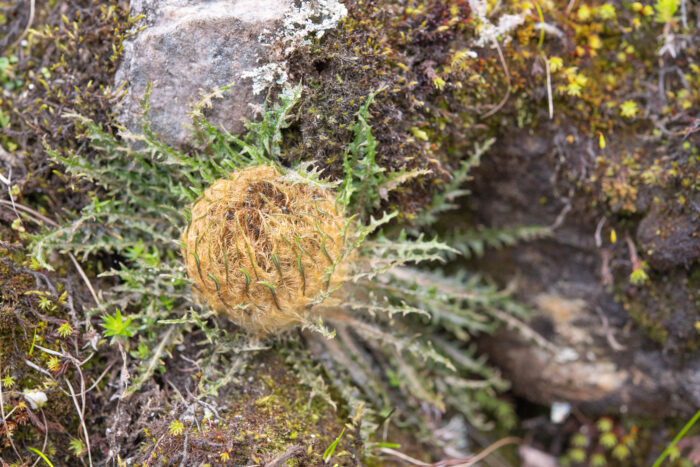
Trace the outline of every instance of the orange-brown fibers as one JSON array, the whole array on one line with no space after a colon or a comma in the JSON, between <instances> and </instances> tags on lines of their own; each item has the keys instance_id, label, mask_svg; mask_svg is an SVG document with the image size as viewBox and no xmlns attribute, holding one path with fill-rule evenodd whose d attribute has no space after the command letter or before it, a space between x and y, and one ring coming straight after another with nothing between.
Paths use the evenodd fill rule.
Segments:
<instances>
[{"instance_id":1,"label":"orange-brown fibers","mask_svg":"<svg viewBox=\"0 0 700 467\"><path fill-rule=\"evenodd\" d=\"M324 293L334 290L348 278L348 221L336 204L335 192L303 183L296 183L273 167L262 165L237 171L228 178L216 180L191 207L192 220L182 235L182 250L188 274L198 295L214 309L253 334L262 335L280 332L308 322L313 306Z\"/></svg>"}]
</instances>

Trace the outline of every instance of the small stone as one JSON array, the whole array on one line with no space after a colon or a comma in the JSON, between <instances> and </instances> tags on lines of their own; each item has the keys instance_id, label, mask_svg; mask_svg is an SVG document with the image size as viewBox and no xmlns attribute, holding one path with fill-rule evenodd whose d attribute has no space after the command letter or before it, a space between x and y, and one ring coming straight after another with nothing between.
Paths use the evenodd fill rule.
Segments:
<instances>
[{"instance_id":1,"label":"small stone","mask_svg":"<svg viewBox=\"0 0 700 467\"><path fill-rule=\"evenodd\" d=\"M679 266L688 266L700 259L700 219L695 213L688 214L664 213L655 205L639 225L636 238L645 258L653 269L660 271L666 271Z\"/></svg>"},{"instance_id":2,"label":"small stone","mask_svg":"<svg viewBox=\"0 0 700 467\"><path fill-rule=\"evenodd\" d=\"M561 423L568 417L571 412L571 405L567 402L554 402L551 407L550 418L552 422L557 424Z\"/></svg>"}]
</instances>

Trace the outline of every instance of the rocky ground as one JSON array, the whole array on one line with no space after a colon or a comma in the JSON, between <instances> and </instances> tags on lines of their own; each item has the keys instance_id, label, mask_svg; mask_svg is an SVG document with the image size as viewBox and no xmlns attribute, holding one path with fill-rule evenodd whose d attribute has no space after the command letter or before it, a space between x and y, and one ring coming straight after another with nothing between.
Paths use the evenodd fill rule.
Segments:
<instances>
[{"instance_id":1,"label":"rocky ground","mask_svg":"<svg viewBox=\"0 0 700 467\"><path fill-rule=\"evenodd\" d=\"M0 318L0 465L25 465L45 457L56 465L163 462L184 465L322 465L328 453L340 465L402 465L410 459L435 462L472 456L501 439L507 445L485 459L493 465L650 465L700 406L700 114L700 9L691 2L483 2L476 0L285 1L62 1L1 4L0 111ZM168 332L152 336L163 345L146 380L139 381L142 357L155 349L141 340L108 338L100 324L106 311L98 306L120 281L99 275L125 261L125 254L105 247L84 257L55 253L48 259L54 271L41 268L29 247L32 235L56 227L106 191L87 179L72 176L47 156L47 149L97 159L100 152L85 139L85 128L66 114L81 114L117 134L124 129L138 132L143 118L141 99L150 91L149 122L166 144L189 150L205 148L189 114L197 102L210 122L236 135L245 130L244 120L259 120L284 89L300 84L301 93L281 142L280 159L288 166L308 160L331 180L344 177L344 157L356 136L357 115L370 93L377 93L368 118L377 144L377 163L385 172L419 171L380 195L370 214L397 213L396 225L439 236L462 253L451 257L440 273L462 278L466 272L530 309L526 319L495 309L500 327L471 333L452 359L477 351L507 383L476 401L493 418L478 429L456 406L420 402L421 430L401 418L412 409L392 402L370 438L348 395L361 380L351 362L345 371L355 386L339 387L332 372L306 374L296 362L307 351L323 356L309 367L343 352L309 334L291 333L242 358L222 357L222 386L200 398L207 327L175 340ZM456 210L427 222L422 215L459 171L460 164L493 137L494 141L472 171ZM697 437L691 431L677 446L669 465L696 465L700 459ZM397 400L413 398L400 382L413 374L408 367L404 373L383 375ZM358 343L349 361L365 357L383 369L385 356ZM340 326L337 341L351 347L353 329ZM140 387L126 396L125 387L136 378ZM46 395L46 405L36 402L29 390ZM133 307L123 310L133 317L144 311ZM218 325L235 335L232 323Z\"/></svg>"}]
</instances>

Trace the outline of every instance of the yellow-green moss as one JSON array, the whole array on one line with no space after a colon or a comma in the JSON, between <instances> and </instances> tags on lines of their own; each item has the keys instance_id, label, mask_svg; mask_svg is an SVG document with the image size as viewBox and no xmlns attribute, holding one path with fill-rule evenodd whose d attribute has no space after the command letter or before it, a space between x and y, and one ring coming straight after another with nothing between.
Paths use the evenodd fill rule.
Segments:
<instances>
[{"instance_id":1,"label":"yellow-green moss","mask_svg":"<svg viewBox=\"0 0 700 467\"><path fill-rule=\"evenodd\" d=\"M274 351L258 355L238 383L220 391L221 395L217 400L219 418L202 410L195 410L192 418L178 424L177 420L184 420L182 414L160 419L145 431L148 439L142 447L143 461L151 459L168 463L182 458L186 436L188 463L220 465L263 464L291 449L298 449L288 465L322 465L324 452L346 427L338 412L319 398L309 398L308 389L300 384ZM346 429L331 462L354 467L359 460L360 441L353 430Z\"/></svg>"},{"instance_id":2,"label":"yellow-green moss","mask_svg":"<svg viewBox=\"0 0 700 467\"><path fill-rule=\"evenodd\" d=\"M54 296L42 286L37 287L35 278L23 267L14 263L10 256L0 257L0 380L5 414L9 414L6 425L0 425L0 456L7 461L19 460L7 437L8 428L12 433L12 439L16 448L25 459L33 457L27 447L41 447L46 436L48 447L44 452L58 465L68 462L77 462L76 457L71 457L68 446L72 437L79 437L79 420L72 400L59 385L64 379L71 380L76 386L75 373L66 359L51 355L49 351L62 352L62 348L72 348L72 337L65 326L60 334L58 329L63 325L70 326L66 306L66 295ZM26 390L39 390L46 393L48 400L44 410L33 409L22 394ZM48 425L48 430L43 429L44 419ZM43 373L35 368L42 368Z\"/></svg>"}]
</instances>

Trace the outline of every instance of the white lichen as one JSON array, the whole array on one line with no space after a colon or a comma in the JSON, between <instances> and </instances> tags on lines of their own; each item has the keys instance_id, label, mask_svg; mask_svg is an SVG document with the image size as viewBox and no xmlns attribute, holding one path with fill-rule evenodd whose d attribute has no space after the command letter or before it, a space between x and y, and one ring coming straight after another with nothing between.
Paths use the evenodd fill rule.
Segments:
<instances>
[{"instance_id":1,"label":"white lichen","mask_svg":"<svg viewBox=\"0 0 700 467\"><path fill-rule=\"evenodd\" d=\"M244 78L250 78L253 82L253 94L258 95L273 84L283 85L287 83L288 77L286 69L278 63L269 63L267 64L244 73L240 76Z\"/></svg>"},{"instance_id":2,"label":"white lichen","mask_svg":"<svg viewBox=\"0 0 700 467\"><path fill-rule=\"evenodd\" d=\"M504 37L506 42L510 41L509 33L516 28L524 23L525 18L524 14L503 14L498 19L498 23L496 26L488 17L488 4L486 0L469 0L470 7L474 16L478 22L477 37L474 44L479 47L492 46L497 41L500 36Z\"/></svg>"},{"instance_id":3,"label":"white lichen","mask_svg":"<svg viewBox=\"0 0 700 467\"><path fill-rule=\"evenodd\" d=\"M304 45L309 45L309 37L321 38L327 31L335 28L340 20L342 20L347 14L347 8L337 0L322 0L314 3L308 2L302 2L298 8L293 8L285 17L283 24L283 30L282 41L285 46L285 56L297 48Z\"/></svg>"},{"instance_id":4,"label":"white lichen","mask_svg":"<svg viewBox=\"0 0 700 467\"><path fill-rule=\"evenodd\" d=\"M275 83L284 87L288 81L287 65L285 60L291 53L299 48L310 44L311 38L321 38L330 30L334 29L337 25L347 14L347 8L337 0L319 0L312 2L304 1L297 7L293 7L284 17L281 28L276 31L265 31L259 38L259 42L273 48L279 48L281 53L277 61L264 64L254 69L242 74L242 78L249 78L253 80L253 94L258 95Z\"/></svg>"},{"instance_id":5,"label":"white lichen","mask_svg":"<svg viewBox=\"0 0 700 467\"><path fill-rule=\"evenodd\" d=\"M25 399L30 405L33 410L41 409L46 403L48 399L46 393L39 390L33 389L31 390L25 390L23 394Z\"/></svg>"}]
</instances>

